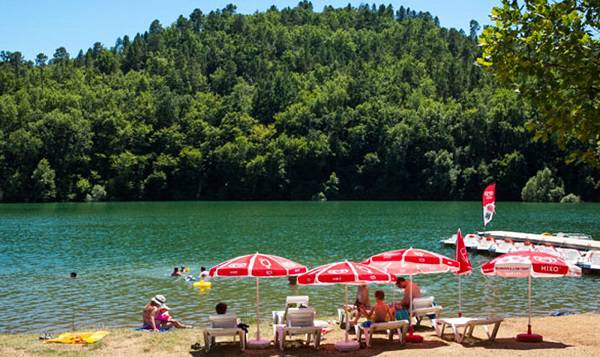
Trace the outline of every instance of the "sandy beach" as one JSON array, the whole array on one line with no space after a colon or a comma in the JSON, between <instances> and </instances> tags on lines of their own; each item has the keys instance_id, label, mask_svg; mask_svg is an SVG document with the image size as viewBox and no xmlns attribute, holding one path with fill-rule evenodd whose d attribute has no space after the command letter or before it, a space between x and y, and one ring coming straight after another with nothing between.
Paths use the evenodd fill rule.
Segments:
<instances>
[{"instance_id":1,"label":"sandy beach","mask_svg":"<svg viewBox=\"0 0 600 357\"><path fill-rule=\"evenodd\" d=\"M399 345L397 341L390 342L382 336L375 339L371 348L364 348L355 353L343 354L335 352L334 342L343 338L343 331L336 329L326 335L319 350L301 345L300 340L289 343L284 355L297 356L328 355L369 356L397 356L408 355L413 349L421 353L435 353L436 357L443 356L537 356L600 356L600 341L596 327L600 314L584 314L556 317L538 317L533 320L534 332L544 335L544 343L529 344L516 342L513 335L526 330L527 318L514 318L506 319L501 327L495 342L484 341L485 334L482 329L476 329L472 340L459 344L451 340L449 334L443 339L438 338L427 324L417 331L426 338L424 344L413 344ZM38 335L18 334L0 334L0 356L196 356L206 355L203 350L193 350L189 347L196 342L201 342L202 328L198 328L159 334L153 334L124 329L111 329L110 334L98 343L86 346L74 345L45 344L38 340ZM211 351L208 355L240 355L239 345L228 342L224 342ZM281 355L278 349L272 347L268 349L257 351L248 350L244 353L249 356L274 356ZM265 323L263 331L270 337L270 328Z\"/></svg>"}]
</instances>

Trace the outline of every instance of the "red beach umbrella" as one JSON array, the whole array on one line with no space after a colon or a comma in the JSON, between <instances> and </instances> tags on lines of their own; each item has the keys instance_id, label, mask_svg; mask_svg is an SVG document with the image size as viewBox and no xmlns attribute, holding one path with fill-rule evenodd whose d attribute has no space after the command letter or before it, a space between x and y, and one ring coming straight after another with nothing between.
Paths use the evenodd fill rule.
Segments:
<instances>
[{"instance_id":1,"label":"red beach umbrella","mask_svg":"<svg viewBox=\"0 0 600 357\"><path fill-rule=\"evenodd\" d=\"M270 344L270 340L260 339L259 304L259 278L283 277L297 275L306 272L307 268L302 265L285 258L273 255L262 254L258 253L234 258L221 263L213 267L209 271L209 275L216 277L256 277L256 313L257 327L256 340L247 341L250 347L264 348Z\"/></svg>"},{"instance_id":2,"label":"red beach umbrella","mask_svg":"<svg viewBox=\"0 0 600 357\"><path fill-rule=\"evenodd\" d=\"M427 274L453 272L459 271L461 264L457 261L436 253L420 249L408 248L410 249L404 249L389 251L372 256L363 262L365 264L378 267L394 275L408 275L412 285L412 276L419 274ZM409 319L409 335L406 337L408 342L418 343L423 341L422 336L413 334L412 319ZM410 303L409 310L409 316L412 316L412 287L411 289Z\"/></svg>"},{"instance_id":3,"label":"red beach umbrella","mask_svg":"<svg viewBox=\"0 0 600 357\"><path fill-rule=\"evenodd\" d=\"M394 275L408 275L427 274L451 272L457 272L460 268L460 263L457 261L436 253L421 249L408 248L410 249L404 249L389 251L372 256L363 262L364 264L373 265L384 269L388 272Z\"/></svg>"},{"instance_id":4,"label":"red beach umbrella","mask_svg":"<svg viewBox=\"0 0 600 357\"><path fill-rule=\"evenodd\" d=\"M393 276L386 272L376 267L369 266L359 263L346 261L324 265L313 269L297 277L298 284L302 285L315 284L319 285L336 284L340 284L359 285L372 282L377 283L388 283L395 281Z\"/></svg>"},{"instance_id":5,"label":"red beach umbrella","mask_svg":"<svg viewBox=\"0 0 600 357\"><path fill-rule=\"evenodd\" d=\"M333 263L320 266L298 276L297 281L298 285L322 285L345 284L345 304L348 305L348 285L359 285L371 283L387 284L395 281L395 277L385 271L373 266L369 266L359 263L346 261ZM356 350L360 347L357 341L349 341L346 327L345 340L336 343L336 348L343 351ZM344 308L346 316L346 323L348 327L348 312Z\"/></svg>"},{"instance_id":6,"label":"red beach umbrella","mask_svg":"<svg viewBox=\"0 0 600 357\"><path fill-rule=\"evenodd\" d=\"M531 278L574 277L581 277L581 269L574 265L570 264L560 257L546 253L534 251L520 251L504 254L486 263L481 266L481 271L484 275L491 276L498 276L508 278L528 278L528 306L529 310L528 323L528 329L527 333L523 333L516 336L517 340L523 342L540 342L544 340L541 335L532 333L531 324L531 293L532 289Z\"/></svg>"},{"instance_id":7,"label":"red beach umbrella","mask_svg":"<svg viewBox=\"0 0 600 357\"><path fill-rule=\"evenodd\" d=\"M210 276L227 277L282 277L292 275L297 275L307 271L306 267L289 259L273 255L256 253L249 255L241 256L228 260L213 267L209 271Z\"/></svg>"}]
</instances>

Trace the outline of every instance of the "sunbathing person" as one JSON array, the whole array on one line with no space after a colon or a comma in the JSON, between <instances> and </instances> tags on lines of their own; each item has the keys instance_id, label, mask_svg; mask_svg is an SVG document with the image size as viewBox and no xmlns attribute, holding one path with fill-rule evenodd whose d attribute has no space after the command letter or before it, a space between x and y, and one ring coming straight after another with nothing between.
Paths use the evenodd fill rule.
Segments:
<instances>
[{"instance_id":1,"label":"sunbathing person","mask_svg":"<svg viewBox=\"0 0 600 357\"><path fill-rule=\"evenodd\" d=\"M163 295L156 295L151 299L149 303L145 305L143 312L143 329L153 331L159 331L160 327L160 323L156 321L155 317L159 311L160 307L164 306L166 299Z\"/></svg>"},{"instance_id":2,"label":"sunbathing person","mask_svg":"<svg viewBox=\"0 0 600 357\"><path fill-rule=\"evenodd\" d=\"M183 324L177 320L173 319L170 315L168 306L163 304L159 309L158 313L156 314L155 319L159 324L161 329L170 329L171 327L182 328L192 328L192 326Z\"/></svg>"}]
</instances>

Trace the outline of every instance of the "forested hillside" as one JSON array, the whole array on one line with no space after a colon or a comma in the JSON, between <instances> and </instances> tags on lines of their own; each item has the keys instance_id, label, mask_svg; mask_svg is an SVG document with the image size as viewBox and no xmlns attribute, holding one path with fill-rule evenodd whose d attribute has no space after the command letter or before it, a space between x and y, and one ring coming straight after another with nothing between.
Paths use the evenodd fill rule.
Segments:
<instances>
[{"instance_id":1,"label":"forested hillside","mask_svg":"<svg viewBox=\"0 0 600 357\"><path fill-rule=\"evenodd\" d=\"M443 28L433 15L402 8L368 6L316 9L306 1L295 7L247 15L237 14L233 6L205 14L198 10L167 27L154 20L147 32L117 39L114 47L96 43L87 51L71 55L62 47L52 55L39 54L34 61L25 60L19 52L3 51L0 63L0 184L2 201L185 199L308 199L325 196L329 199L479 199L483 185L496 180L500 200L518 200L528 179L547 167L556 182L564 183L564 190L594 201L600 198L599 170L581 165L565 165L564 155L553 142L535 143L523 124L535 111L512 90L502 89L476 64L478 24L471 22L471 33Z\"/></svg>"}]
</instances>

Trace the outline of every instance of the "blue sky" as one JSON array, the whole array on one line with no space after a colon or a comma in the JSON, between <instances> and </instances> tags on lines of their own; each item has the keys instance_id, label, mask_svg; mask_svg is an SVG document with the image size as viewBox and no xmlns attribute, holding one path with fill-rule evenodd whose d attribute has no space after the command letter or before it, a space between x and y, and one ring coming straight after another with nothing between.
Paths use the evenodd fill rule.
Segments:
<instances>
[{"instance_id":1,"label":"blue sky","mask_svg":"<svg viewBox=\"0 0 600 357\"><path fill-rule=\"evenodd\" d=\"M126 34L132 36L147 29L152 20L157 19L164 25L172 24L181 13L186 17L197 7L206 13L215 9L220 9L230 3L236 4L239 13L251 13L264 10L273 4L280 8L297 5L298 0L290 1L259 0L253 1L156 0L20 0L16 1L2 0L0 4L0 50L21 51L27 59L33 59L38 52L45 52L50 58L57 47L64 46L73 57L80 50L89 48L94 42L98 41L109 47L114 45L116 39ZM400 1L373 1L368 4L392 4L395 10L401 5L417 10L428 11L439 18L442 26L460 28L468 32L469 21L475 18L481 25L490 23L488 15L492 6L499 4L499 0L404 0ZM354 7L366 2L333 0L325 1L312 1L315 10L320 11L326 5L340 7L351 3Z\"/></svg>"}]
</instances>

